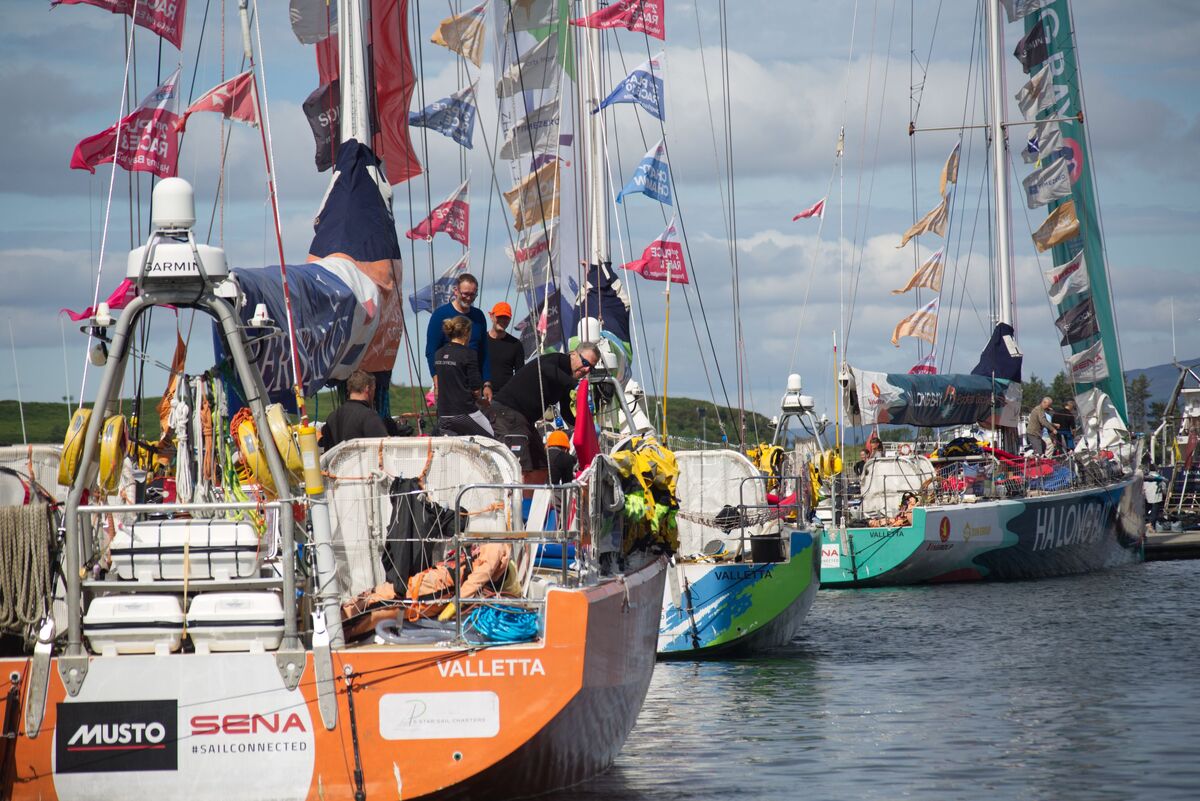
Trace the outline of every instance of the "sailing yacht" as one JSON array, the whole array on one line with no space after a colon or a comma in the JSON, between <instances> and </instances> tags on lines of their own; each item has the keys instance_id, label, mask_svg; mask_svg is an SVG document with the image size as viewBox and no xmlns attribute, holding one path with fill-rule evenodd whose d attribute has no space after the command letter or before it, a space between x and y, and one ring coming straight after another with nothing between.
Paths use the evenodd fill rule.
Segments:
<instances>
[{"instance_id":1,"label":"sailing yacht","mask_svg":"<svg viewBox=\"0 0 1200 801\"><path fill-rule=\"evenodd\" d=\"M383 14L404 23L406 2L338 0L341 141L306 265L230 271L222 249L196 242L194 190L184 179L166 177L154 189L151 235L129 255L126 276L138 290L116 318L102 306L85 322L103 367L92 409L77 412L58 466L57 482L70 486L61 510L46 503L55 492L29 494L42 512L42 526L22 530L21 564L41 562L43 595L9 600L35 612L21 643L0 659L8 683L0 755L0 797L82 799L137 797L207 799L523 797L570 786L610 766L634 724L650 682L665 581L665 560L644 542L619 550L620 565L600 571L597 547L621 527L621 468L603 453L573 482L552 487L526 485L512 451L488 438L395 438L349 441L321 456L303 405L308 391L360 364L367 352L395 355L399 328L382 324L400 266L386 165L374 152L369 50ZM169 389L170 426L154 487L135 466L117 401L123 377L136 358L135 337L151 309L167 305L211 317L222 363L190 370L182 357ZM464 599L458 579L433 611L422 598L397 597L359 637L344 606L391 579L393 547L429 547L451 567L477 546L511 549L502 595ZM448 520L436 541L399 538L406 508ZM549 543L577 556L552 570L535 566L532 551ZM301 420L297 426L271 397L290 392ZM247 14L242 14L248 61L254 64ZM40 452L35 484L48 481Z\"/></svg>"},{"instance_id":2,"label":"sailing yacht","mask_svg":"<svg viewBox=\"0 0 1200 801\"><path fill-rule=\"evenodd\" d=\"M1123 376L1088 158L1068 0L983 0L987 22L990 167L994 209L995 329L970 375L902 374L867 371L842 364L840 382L847 413L856 424L901 424L938 429L982 425L990 429L990 443L967 438L921 454L908 445L864 460L859 481L838 480L825 504L821 580L824 587L854 587L951 581L1025 579L1085 572L1136 562L1143 558L1144 514L1138 451L1125 428ZM1009 212L1010 133L1025 129L1006 121L1002 6L1011 21L1022 20L1025 32L1015 54L1032 77L1016 96L1023 115L1032 126L1025 152L1037 168L1024 182L1030 209L1050 204L1053 210L1032 237L1039 251L1051 251L1056 265L1044 271L1063 341L1073 352L1066 358L1083 424L1083 437L1073 452L1048 456L1022 454L1015 435L1020 409L1021 354L1017 342ZM948 186L957 181L958 147L942 172L942 202L904 236L945 233ZM932 339L937 313L937 298L897 326L897 334ZM930 284L918 273L909 284Z\"/></svg>"}]
</instances>

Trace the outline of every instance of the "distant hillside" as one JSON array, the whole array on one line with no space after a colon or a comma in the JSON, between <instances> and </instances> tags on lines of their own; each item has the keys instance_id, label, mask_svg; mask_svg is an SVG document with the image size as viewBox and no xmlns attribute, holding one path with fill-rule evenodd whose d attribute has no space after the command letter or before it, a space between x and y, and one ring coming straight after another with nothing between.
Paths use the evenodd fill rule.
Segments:
<instances>
[{"instance_id":1,"label":"distant hillside","mask_svg":"<svg viewBox=\"0 0 1200 801\"><path fill-rule=\"evenodd\" d=\"M1179 377L1179 368L1172 364L1162 364L1151 367L1126 370L1124 374L1127 386L1130 381L1144 375L1150 383L1149 398L1149 403L1158 402L1166 403L1172 390ZM1200 367L1200 358L1182 361L1181 363L1194 369Z\"/></svg>"}]
</instances>

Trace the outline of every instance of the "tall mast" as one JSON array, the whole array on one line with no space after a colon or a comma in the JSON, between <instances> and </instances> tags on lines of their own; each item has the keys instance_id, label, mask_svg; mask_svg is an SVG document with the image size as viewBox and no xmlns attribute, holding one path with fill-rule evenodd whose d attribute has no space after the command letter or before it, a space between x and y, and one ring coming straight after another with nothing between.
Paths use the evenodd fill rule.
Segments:
<instances>
[{"instance_id":1,"label":"tall mast","mask_svg":"<svg viewBox=\"0 0 1200 801\"><path fill-rule=\"evenodd\" d=\"M990 111L988 127L991 144L993 199L995 210L994 250L997 266L998 302L996 322L1015 326L1015 313L1013 305L1013 294L1010 218L1010 202L1008 178L1008 141L1004 123L1006 94L1003 59L1004 50L1003 21L1001 17L1001 0L984 0L987 16Z\"/></svg>"},{"instance_id":2,"label":"tall mast","mask_svg":"<svg viewBox=\"0 0 1200 801\"><path fill-rule=\"evenodd\" d=\"M371 147L372 141L370 125L369 84L366 56L366 31L362 0L338 0L339 83L340 99L340 141L345 142L353 139Z\"/></svg>"},{"instance_id":3,"label":"tall mast","mask_svg":"<svg viewBox=\"0 0 1200 801\"><path fill-rule=\"evenodd\" d=\"M586 158L587 202L585 207L588 215L588 254L589 264L600 265L610 263L608 222L604 182L606 178L602 121L604 115L591 113L598 108L601 101L601 29L594 27L582 27L585 45L586 66L584 72L586 80L580 82L580 91L584 94L582 106L583 116L587 118ZM599 10L599 0L585 0L585 17Z\"/></svg>"}]
</instances>

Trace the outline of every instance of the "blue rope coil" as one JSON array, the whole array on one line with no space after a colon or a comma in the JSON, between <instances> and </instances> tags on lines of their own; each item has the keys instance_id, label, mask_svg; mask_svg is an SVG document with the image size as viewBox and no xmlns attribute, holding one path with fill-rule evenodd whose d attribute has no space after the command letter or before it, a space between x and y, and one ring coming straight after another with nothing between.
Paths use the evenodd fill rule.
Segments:
<instances>
[{"instance_id":1,"label":"blue rope coil","mask_svg":"<svg viewBox=\"0 0 1200 801\"><path fill-rule=\"evenodd\" d=\"M478 642L493 643L512 643L536 640L540 631L537 611L511 607L492 605L482 605L477 607L468 614L466 623L481 638Z\"/></svg>"}]
</instances>

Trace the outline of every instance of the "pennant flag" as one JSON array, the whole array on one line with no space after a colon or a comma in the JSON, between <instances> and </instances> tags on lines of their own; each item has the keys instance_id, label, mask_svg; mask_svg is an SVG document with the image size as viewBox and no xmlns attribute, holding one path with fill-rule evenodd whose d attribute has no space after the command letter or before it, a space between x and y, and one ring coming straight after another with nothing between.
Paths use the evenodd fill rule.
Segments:
<instances>
[{"instance_id":1,"label":"pennant flag","mask_svg":"<svg viewBox=\"0 0 1200 801\"><path fill-rule=\"evenodd\" d=\"M135 282L130 279L124 279L110 295L106 301L110 311L116 311L124 308L137 294L137 287ZM75 312L65 308L60 309L60 313L65 313L74 323L89 319L96 313L96 307L89 307L82 312Z\"/></svg>"},{"instance_id":2,"label":"pennant flag","mask_svg":"<svg viewBox=\"0 0 1200 801\"><path fill-rule=\"evenodd\" d=\"M134 24L148 29L165 39L180 50L183 39L187 0L171 0L171 2L152 2L152 0L137 0ZM84 4L103 9L115 14L134 15L135 0L52 0L51 6Z\"/></svg>"},{"instance_id":3,"label":"pennant flag","mask_svg":"<svg viewBox=\"0 0 1200 801\"><path fill-rule=\"evenodd\" d=\"M473 134L476 116L476 108L472 103L476 82L446 98L439 99L419 112L409 114L409 124L418 127L424 127L442 134L469 149L473 149Z\"/></svg>"},{"instance_id":4,"label":"pennant flag","mask_svg":"<svg viewBox=\"0 0 1200 801\"><path fill-rule=\"evenodd\" d=\"M178 78L181 69L177 68L167 80L148 95L134 111L122 119L118 124L79 142L73 152L70 164L71 169L85 169L94 174L96 165L113 162L115 152L117 165L129 171L147 171L159 177L170 177L176 175L178 155Z\"/></svg>"},{"instance_id":5,"label":"pennant flag","mask_svg":"<svg viewBox=\"0 0 1200 801\"><path fill-rule=\"evenodd\" d=\"M178 129L182 132L190 115L199 112L218 112L228 119L243 121L256 128L260 122L257 106L255 77L252 69L247 71L215 87L207 92L187 109L177 123Z\"/></svg>"},{"instance_id":6,"label":"pennant flag","mask_svg":"<svg viewBox=\"0 0 1200 801\"><path fill-rule=\"evenodd\" d=\"M672 193L668 159L664 139L646 153L636 169L631 179L617 195L616 202L621 203L625 195L641 193L668 205L672 205Z\"/></svg>"},{"instance_id":7,"label":"pennant flag","mask_svg":"<svg viewBox=\"0 0 1200 801\"><path fill-rule=\"evenodd\" d=\"M905 293L917 287L926 288L940 293L944 269L943 248L930 255L926 260L914 273L903 288L895 290L890 293L896 295Z\"/></svg>"},{"instance_id":8,"label":"pennant flag","mask_svg":"<svg viewBox=\"0 0 1200 801\"><path fill-rule=\"evenodd\" d=\"M460 259L443 273L431 284L421 288L407 297L414 314L421 311L431 312L449 302L452 297L456 279L467 271L469 262L469 251L464 253Z\"/></svg>"},{"instance_id":9,"label":"pennant flag","mask_svg":"<svg viewBox=\"0 0 1200 801\"><path fill-rule=\"evenodd\" d=\"M1029 80L1015 96L1019 109L1025 120L1032 120L1039 113L1051 107L1055 98L1050 64L1046 64L1035 74Z\"/></svg>"},{"instance_id":10,"label":"pennant flag","mask_svg":"<svg viewBox=\"0 0 1200 801\"><path fill-rule=\"evenodd\" d=\"M802 219L815 217L819 218L823 218L824 209L826 198L823 197L813 205L795 215L791 221L796 221Z\"/></svg>"},{"instance_id":11,"label":"pennant flag","mask_svg":"<svg viewBox=\"0 0 1200 801\"><path fill-rule=\"evenodd\" d=\"M1011 23L1033 12L1049 6L1055 0L1001 0L1002 3L1007 13L1008 21Z\"/></svg>"},{"instance_id":12,"label":"pennant flag","mask_svg":"<svg viewBox=\"0 0 1200 801\"><path fill-rule=\"evenodd\" d=\"M1093 299L1090 296L1081 303L1064 312L1054 323L1062 334L1059 346L1067 346L1081 342L1099 333L1099 326Z\"/></svg>"},{"instance_id":13,"label":"pennant flag","mask_svg":"<svg viewBox=\"0 0 1200 801\"><path fill-rule=\"evenodd\" d=\"M1049 55L1049 45L1050 39L1045 28L1043 21L1039 19L1037 23L1019 41L1013 53L1021 64L1024 72L1028 74L1032 69L1045 61Z\"/></svg>"},{"instance_id":14,"label":"pennant flag","mask_svg":"<svg viewBox=\"0 0 1200 801\"><path fill-rule=\"evenodd\" d=\"M911 375L935 375L938 373L936 365L936 353L931 351L928 355L923 358L907 372Z\"/></svg>"},{"instance_id":15,"label":"pennant flag","mask_svg":"<svg viewBox=\"0 0 1200 801\"><path fill-rule=\"evenodd\" d=\"M548 26L555 22L558 0L505 0L508 7L506 14L506 26L508 31L531 31L538 28Z\"/></svg>"},{"instance_id":16,"label":"pennant flag","mask_svg":"<svg viewBox=\"0 0 1200 801\"><path fill-rule=\"evenodd\" d=\"M323 172L332 166L340 136L337 127L340 110L340 100L339 81L335 79L329 83L324 84L313 91L303 103L302 108L312 130L315 143L315 162L318 172Z\"/></svg>"},{"instance_id":17,"label":"pennant flag","mask_svg":"<svg viewBox=\"0 0 1200 801\"><path fill-rule=\"evenodd\" d=\"M1048 294L1052 303L1057 306L1062 304L1067 298L1077 296L1090 290L1090 283L1084 259L1084 253L1082 249L1077 255L1065 264L1053 267L1043 272L1048 285Z\"/></svg>"},{"instance_id":18,"label":"pennant flag","mask_svg":"<svg viewBox=\"0 0 1200 801\"><path fill-rule=\"evenodd\" d=\"M1095 383L1108 377L1109 371L1107 361L1105 357L1102 341L1097 341L1094 345L1068 357L1067 362L1073 383Z\"/></svg>"},{"instance_id":19,"label":"pennant flag","mask_svg":"<svg viewBox=\"0 0 1200 801\"><path fill-rule=\"evenodd\" d=\"M544 90L555 85L561 66L558 60L558 36L547 36L506 68L496 86L496 95L501 98L512 97L526 91Z\"/></svg>"},{"instance_id":20,"label":"pennant flag","mask_svg":"<svg viewBox=\"0 0 1200 801\"><path fill-rule=\"evenodd\" d=\"M559 216L559 169L560 161L555 160L526 176L515 186L504 193L504 197L514 217L514 228L519 231L536 224L546 225L552 218Z\"/></svg>"},{"instance_id":21,"label":"pennant flag","mask_svg":"<svg viewBox=\"0 0 1200 801\"><path fill-rule=\"evenodd\" d=\"M635 103L660 120L665 120L665 109L663 97L664 84L662 71L663 53L659 53L633 70L622 82L618 84L593 113L617 103Z\"/></svg>"},{"instance_id":22,"label":"pennant flag","mask_svg":"<svg viewBox=\"0 0 1200 801\"><path fill-rule=\"evenodd\" d=\"M553 263L558 244L557 221L545 227L535 226L521 231L514 246L505 245L506 253L512 262L518 291L530 291L536 287L545 285L551 281L553 273Z\"/></svg>"},{"instance_id":23,"label":"pennant flag","mask_svg":"<svg viewBox=\"0 0 1200 801\"><path fill-rule=\"evenodd\" d=\"M1044 121L1035 125L1021 154L1025 163L1033 163L1063 150L1063 141L1062 132L1058 122L1054 121Z\"/></svg>"},{"instance_id":24,"label":"pennant flag","mask_svg":"<svg viewBox=\"0 0 1200 801\"><path fill-rule=\"evenodd\" d=\"M663 0L617 0L609 6L601 9L584 18L572 20L571 24L577 26L604 29L622 27L632 32L642 32L661 40L665 40L665 18Z\"/></svg>"},{"instance_id":25,"label":"pennant flag","mask_svg":"<svg viewBox=\"0 0 1200 801\"><path fill-rule=\"evenodd\" d=\"M896 325L891 338L892 344L898 347L900 337L913 337L922 339L935 345L940 297L936 297L920 309L905 317Z\"/></svg>"},{"instance_id":26,"label":"pennant flag","mask_svg":"<svg viewBox=\"0 0 1200 801\"><path fill-rule=\"evenodd\" d=\"M685 263L682 245L678 240L675 217L661 235L644 250L641 258L624 265L624 269L636 273L649 280L664 281L685 284L690 283Z\"/></svg>"},{"instance_id":27,"label":"pennant flag","mask_svg":"<svg viewBox=\"0 0 1200 801\"><path fill-rule=\"evenodd\" d=\"M499 151L499 158L509 160L515 160L527 155L557 151L559 144L560 116L560 100L556 98L526 115L510 130Z\"/></svg>"},{"instance_id":28,"label":"pennant flag","mask_svg":"<svg viewBox=\"0 0 1200 801\"><path fill-rule=\"evenodd\" d=\"M327 0L290 0L289 12L293 33L301 44L310 45L316 44L338 33L337 10L338 3Z\"/></svg>"},{"instance_id":29,"label":"pennant flag","mask_svg":"<svg viewBox=\"0 0 1200 801\"><path fill-rule=\"evenodd\" d=\"M1069 164L1066 158L1057 158L1047 166L1034 171L1021 182L1025 188L1028 208L1032 209L1046 205L1055 200L1070 197L1072 193Z\"/></svg>"},{"instance_id":30,"label":"pennant flag","mask_svg":"<svg viewBox=\"0 0 1200 801\"><path fill-rule=\"evenodd\" d=\"M1043 252L1064 241L1078 236L1080 231L1079 221L1076 215L1074 200L1068 200L1052 211L1044 222L1032 235L1032 240L1039 251Z\"/></svg>"},{"instance_id":31,"label":"pennant flag","mask_svg":"<svg viewBox=\"0 0 1200 801\"><path fill-rule=\"evenodd\" d=\"M469 177L447 200L433 209L429 216L406 234L407 238L414 240L431 240L436 233L445 232L454 240L466 246L469 244Z\"/></svg>"},{"instance_id":32,"label":"pennant flag","mask_svg":"<svg viewBox=\"0 0 1200 801\"><path fill-rule=\"evenodd\" d=\"M945 197L947 193L947 188L948 184L956 184L958 172L961 144L961 138L955 145L947 159L940 176L940 193Z\"/></svg>"},{"instance_id":33,"label":"pennant flag","mask_svg":"<svg viewBox=\"0 0 1200 801\"><path fill-rule=\"evenodd\" d=\"M903 234L902 239L897 248L901 248L914 237L926 233L932 233L944 237L948 221L948 199L943 196L941 203L919 220Z\"/></svg>"},{"instance_id":34,"label":"pennant flag","mask_svg":"<svg viewBox=\"0 0 1200 801\"><path fill-rule=\"evenodd\" d=\"M486 6L485 2L459 15L450 17L442 21L432 36L430 42L445 47L471 61L477 67L481 66L485 40L484 25Z\"/></svg>"}]
</instances>

